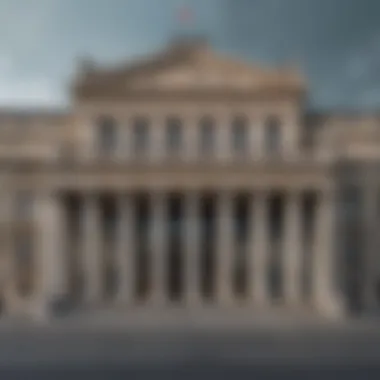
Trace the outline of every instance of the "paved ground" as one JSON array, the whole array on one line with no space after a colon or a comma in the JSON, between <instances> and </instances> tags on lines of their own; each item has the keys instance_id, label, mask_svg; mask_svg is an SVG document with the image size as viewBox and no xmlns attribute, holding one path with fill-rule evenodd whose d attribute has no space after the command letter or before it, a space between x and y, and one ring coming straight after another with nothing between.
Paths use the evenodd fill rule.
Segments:
<instances>
[{"instance_id":1,"label":"paved ground","mask_svg":"<svg viewBox=\"0 0 380 380\"><path fill-rule=\"evenodd\" d=\"M343 324L307 323L285 321L282 326L275 318L266 322L259 320L249 325L244 316L240 316L241 321L219 318L212 327L212 320L205 318L203 324L185 325L172 314L167 318L163 328L158 328L157 318L139 319L137 314L127 321L110 315L90 319L86 316L47 326L28 326L3 322L0 331L0 379L112 379L125 379L127 375L134 379L172 379L242 379L255 377L259 379L347 379L380 379L380 326L370 321L364 321L353 325Z\"/></svg>"},{"instance_id":2,"label":"paved ground","mask_svg":"<svg viewBox=\"0 0 380 380\"><path fill-rule=\"evenodd\" d=\"M2 333L0 342L0 378L63 379L121 379L128 375L136 379L164 378L183 379L230 379L242 379L254 376L266 379L330 379L343 378L348 380L355 379L380 379L380 334L354 333L348 334L339 332L326 334L311 331L301 335L285 334L281 335L257 332L253 333L195 334L177 333L173 335L155 334L100 332L52 332L30 331L19 333Z\"/></svg>"}]
</instances>

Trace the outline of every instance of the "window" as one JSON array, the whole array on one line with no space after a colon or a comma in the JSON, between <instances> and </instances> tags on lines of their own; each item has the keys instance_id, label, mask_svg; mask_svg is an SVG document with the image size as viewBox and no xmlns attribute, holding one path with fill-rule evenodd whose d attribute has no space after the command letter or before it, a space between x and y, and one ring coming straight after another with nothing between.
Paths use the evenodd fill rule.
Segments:
<instances>
[{"instance_id":1,"label":"window","mask_svg":"<svg viewBox=\"0 0 380 380\"><path fill-rule=\"evenodd\" d=\"M166 135L167 149L169 153L173 154L178 154L180 151L182 147L182 128L181 121L177 118L170 118L167 120L166 131Z\"/></svg>"},{"instance_id":2,"label":"window","mask_svg":"<svg viewBox=\"0 0 380 380\"><path fill-rule=\"evenodd\" d=\"M24 234L20 234L16 240L15 238L15 255L17 262L20 266L22 266L31 262L32 256L32 252L33 240L30 235Z\"/></svg>"},{"instance_id":3,"label":"window","mask_svg":"<svg viewBox=\"0 0 380 380\"><path fill-rule=\"evenodd\" d=\"M102 117L97 121L98 131L98 141L99 151L101 155L109 155L114 153L117 147L117 126L115 120L111 117Z\"/></svg>"},{"instance_id":4,"label":"window","mask_svg":"<svg viewBox=\"0 0 380 380\"><path fill-rule=\"evenodd\" d=\"M148 119L141 117L134 119L133 126L133 145L134 153L139 156L146 154L148 150L149 140L149 123Z\"/></svg>"},{"instance_id":5,"label":"window","mask_svg":"<svg viewBox=\"0 0 380 380\"><path fill-rule=\"evenodd\" d=\"M25 297L30 295L33 290L34 282L33 270L34 252L33 253L34 248L33 239L30 233L20 233L15 237L14 244L14 260L16 276L16 286L18 291L21 295Z\"/></svg>"},{"instance_id":6,"label":"window","mask_svg":"<svg viewBox=\"0 0 380 380\"><path fill-rule=\"evenodd\" d=\"M203 155L208 155L212 154L215 148L215 124L214 120L210 117L205 117L201 119L200 124L200 153Z\"/></svg>"},{"instance_id":7,"label":"window","mask_svg":"<svg viewBox=\"0 0 380 380\"><path fill-rule=\"evenodd\" d=\"M274 117L269 117L271 118L268 118L265 124L266 147L267 152L270 154L279 154L281 150L281 124L278 118Z\"/></svg>"},{"instance_id":8,"label":"window","mask_svg":"<svg viewBox=\"0 0 380 380\"><path fill-rule=\"evenodd\" d=\"M247 153L248 144L247 133L248 129L248 125L247 121L245 117L240 116L233 119L232 124L232 138L233 152L238 154L243 155Z\"/></svg>"},{"instance_id":9,"label":"window","mask_svg":"<svg viewBox=\"0 0 380 380\"><path fill-rule=\"evenodd\" d=\"M23 220L28 219L32 217L33 209L33 199L32 195L28 192L24 191L26 192L21 192L17 194L16 194L14 206L14 215L17 220Z\"/></svg>"}]
</instances>

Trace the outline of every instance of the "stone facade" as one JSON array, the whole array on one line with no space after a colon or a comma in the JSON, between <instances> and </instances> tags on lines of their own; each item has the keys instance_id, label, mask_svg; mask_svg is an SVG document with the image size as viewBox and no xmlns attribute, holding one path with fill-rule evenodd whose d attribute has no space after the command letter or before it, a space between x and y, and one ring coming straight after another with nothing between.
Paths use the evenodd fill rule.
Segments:
<instances>
[{"instance_id":1,"label":"stone facade","mask_svg":"<svg viewBox=\"0 0 380 380\"><path fill-rule=\"evenodd\" d=\"M377 116L338 115L312 115L305 112L304 106L307 90L305 78L292 67L268 69L221 56L203 42L171 44L164 52L139 62L110 69L83 62L71 87L73 103L70 111L59 113L3 111L0 116L1 204L2 209L1 272L3 313L51 315L58 303L65 303L73 308L151 308L177 306L191 309L214 306L252 308L252 313L259 309L308 310L331 317L349 315L354 310L377 309L377 290L380 268L376 260L376 238L378 191L375 165L380 137ZM353 188L359 196L344 203ZM351 256L361 263L356 265Z\"/></svg>"}]
</instances>

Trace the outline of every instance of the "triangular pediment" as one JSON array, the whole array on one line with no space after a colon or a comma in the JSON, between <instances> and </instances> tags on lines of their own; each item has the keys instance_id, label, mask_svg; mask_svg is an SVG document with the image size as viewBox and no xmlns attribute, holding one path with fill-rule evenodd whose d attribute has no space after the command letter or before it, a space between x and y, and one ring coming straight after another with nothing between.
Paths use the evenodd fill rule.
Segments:
<instances>
[{"instance_id":1,"label":"triangular pediment","mask_svg":"<svg viewBox=\"0 0 380 380\"><path fill-rule=\"evenodd\" d=\"M169 64L165 67L142 70L132 77L125 78L125 83L128 87L138 89L147 89L151 88L166 89L177 89L217 87L238 87L247 88L261 84L266 81L270 80L270 75L264 70L228 61L210 54L206 56L200 56L180 62L176 62Z\"/></svg>"},{"instance_id":2,"label":"triangular pediment","mask_svg":"<svg viewBox=\"0 0 380 380\"><path fill-rule=\"evenodd\" d=\"M209 47L204 45L187 47L179 46L173 47L158 55L111 70L93 70L86 78L87 85L95 84L99 89L99 84L104 90L117 87L118 91L122 90L130 93L134 91L171 91L218 90L229 89L245 91L273 87L286 87L303 86L303 80L297 72L288 68L274 69L262 67L220 55Z\"/></svg>"}]
</instances>

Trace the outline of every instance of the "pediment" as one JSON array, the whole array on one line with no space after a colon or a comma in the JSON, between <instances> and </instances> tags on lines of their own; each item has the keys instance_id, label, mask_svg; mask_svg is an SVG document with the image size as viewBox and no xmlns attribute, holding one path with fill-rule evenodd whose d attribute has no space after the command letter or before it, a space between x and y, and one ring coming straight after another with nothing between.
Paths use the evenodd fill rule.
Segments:
<instances>
[{"instance_id":1,"label":"pediment","mask_svg":"<svg viewBox=\"0 0 380 380\"><path fill-rule=\"evenodd\" d=\"M262 83L265 79L264 73L258 71L248 70L242 71L232 65L228 68L220 64L223 62L216 62L205 64L186 64L174 65L170 67L153 72L141 72L136 77L126 79L125 83L129 88L138 89L147 89L151 88L158 89L191 89L223 87L249 88L253 86Z\"/></svg>"},{"instance_id":2,"label":"pediment","mask_svg":"<svg viewBox=\"0 0 380 380\"><path fill-rule=\"evenodd\" d=\"M240 61L218 54L209 48L189 49L170 50L151 58L112 70L93 70L86 78L84 85L100 87L105 91L112 88L130 93L134 91L140 92L145 91L187 91L202 90L200 91L230 89L246 91L271 87L303 87L303 80L298 73L290 69L271 69Z\"/></svg>"},{"instance_id":3,"label":"pediment","mask_svg":"<svg viewBox=\"0 0 380 380\"><path fill-rule=\"evenodd\" d=\"M220 56L210 50L193 56L185 57L183 61L169 63L165 66L155 68L154 66L137 72L133 77L127 77L125 80L125 85L130 88L137 89L157 89L168 90L173 89L177 90L182 89L232 88L241 89L251 89L257 87L285 84L289 85L298 83L298 78L288 71L284 70L280 70L268 69L233 60L229 58Z\"/></svg>"}]
</instances>

